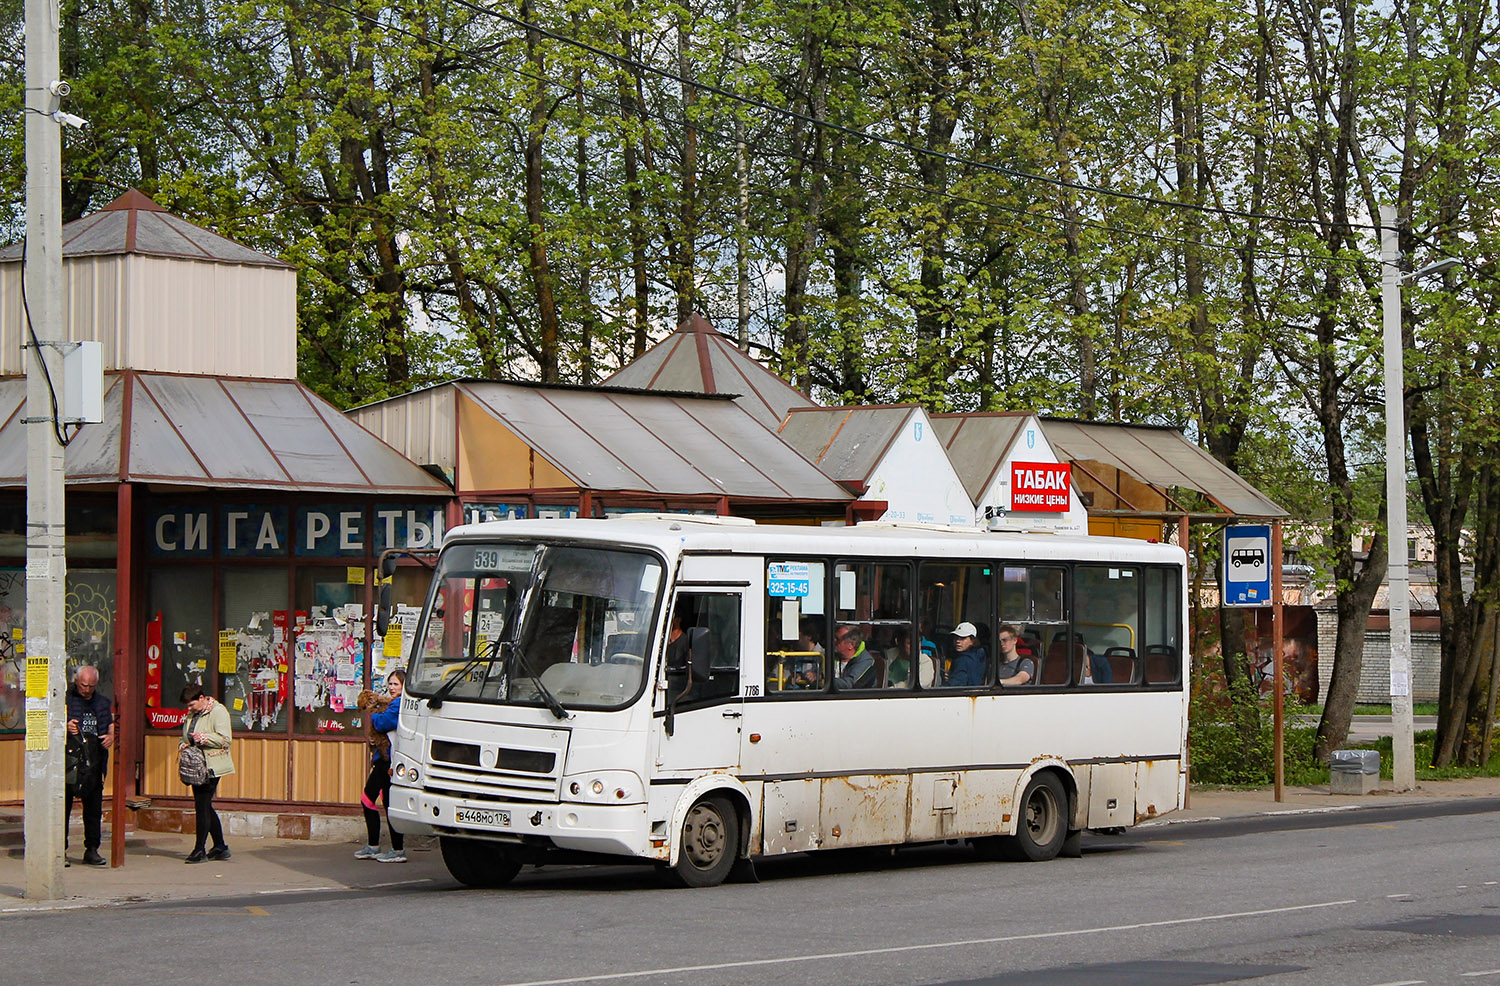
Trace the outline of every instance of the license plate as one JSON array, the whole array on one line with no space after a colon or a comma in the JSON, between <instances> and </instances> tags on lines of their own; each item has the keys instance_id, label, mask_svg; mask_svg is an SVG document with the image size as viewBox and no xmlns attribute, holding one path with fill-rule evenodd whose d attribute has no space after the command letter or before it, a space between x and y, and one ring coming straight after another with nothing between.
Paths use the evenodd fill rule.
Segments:
<instances>
[{"instance_id":1,"label":"license plate","mask_svg":"<svg viewBox=\"0 0 1500 986\"><path fill-rule=\"evenodd\" d=\"M488 827L509 827L511 823L509 810L499 810L460 808L455 810L455 818L458 823Z\"/></svg>"}]
</instances>

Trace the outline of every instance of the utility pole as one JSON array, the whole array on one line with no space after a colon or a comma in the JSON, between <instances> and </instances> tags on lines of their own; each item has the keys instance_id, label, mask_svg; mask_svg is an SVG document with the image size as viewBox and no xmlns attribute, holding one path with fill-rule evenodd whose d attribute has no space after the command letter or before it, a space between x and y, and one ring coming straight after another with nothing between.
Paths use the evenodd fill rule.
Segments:
<instances>
[{"instance_id":1,"label":"utility pole","mask_svg":"<svg viewBox=\"0 0 1500 986\"><path fill-rule=\"evenodd\" d=\"M23 275L27 361L27 485L25 654L27 666L25 796L25 894L28 899L55 899L63 895L63 824L65 725L65 578L64 449L57 437L63 378L61 354L62 322L61 139L59 56L60 13L55 0L25 0L25 75L26 239Z\"/></svg>"},{"instance_id":2,"label":"utility pole","mask_svg":"<svg viewBox=\"0 0 1500 986\"><path fill-rule=\"evenodd\" d=\"M1407 532L1406 433L1404 411L1404 357L1401 318L1401 289L1404 276L1400 264L1396 208L1381 205L1381 240L1386 474L1388 530L1388 602L1390 647L1389 672L1393 730L1393 787L1398 792L1415 788L1414 728L1411 689L1411 642Z\"/></svg>"}]
</instances>

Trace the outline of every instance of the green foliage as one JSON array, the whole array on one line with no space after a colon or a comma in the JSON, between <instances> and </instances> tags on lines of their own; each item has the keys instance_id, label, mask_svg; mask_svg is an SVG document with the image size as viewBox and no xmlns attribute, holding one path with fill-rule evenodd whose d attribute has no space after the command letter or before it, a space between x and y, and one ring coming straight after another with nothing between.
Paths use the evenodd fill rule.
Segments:
<instances>
[{"instance_id":1,"label":"green foliage","mask_svg":"<svg viewBox=\"0 0 1500 986\"><path fill-rule=\"evenodd\" d=\"M1256 727L1249 747L1242 740L1240 726L1226 715L1227 709L1222 703L1205 697L1194 698L1190 712L1189 741L1191 761L1191 778L1194 784L1241 787L1262 787L1274 783L1274 726L1269 696L1263 696L1261 701L1254 704ZM1328 767L1313 757L1317 726L1294 725L1298 717L1307 715L1314 710L1289 701L1284 704L1283 757L1283 778L1286 785L1301 786L1328 782Z\"/></svg>"}]
</instances>

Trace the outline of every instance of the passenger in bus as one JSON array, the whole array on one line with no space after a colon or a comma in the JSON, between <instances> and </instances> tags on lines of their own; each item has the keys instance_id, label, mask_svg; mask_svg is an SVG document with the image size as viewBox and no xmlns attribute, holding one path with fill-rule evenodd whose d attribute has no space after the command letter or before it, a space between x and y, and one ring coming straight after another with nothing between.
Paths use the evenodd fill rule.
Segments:
<instances>
[{"instance_id":1,"label":"passenger in bus","mask_svg":"<svg viewBox=\"0 0 1500 986\"><path fill-rule=\"evenodd\" d=\"M854 689L875 687L877 677L874 656L866 649L864 632L860 626L847 625L838 627L835 634L835 651L837 663L835 671L834 684L836 689Z\"/></svg>"},{"instance_id":2,"label":"passenger in bus","mask_svg":"<svg viewBox=\"0 0 1500 986\"><path fill-rule=\"evenodd\" d=\"M677 702L685 701L692 687L692 676L690 672L690 638L684 633L682 608L678 608L671 614L665 655L669 674L674 673L680 675L683 683L681 689L674 697Z\"/></svg>"},{"instance_id":3,"label":"passenger in bus","mask_svg":"<svg viewBox=\"0 0 1500 986\"><path fill-rule=\"evenodd\" d=\"M899 627L894 632L893 645L886 650L886 683L888 687L908 687L911 663L911 633L906 627ZM931 687L935 674L937 649L935 644L923 636L921 643L921 651L918 666L918 675L923 687Z\"/></svg>"},{"instance_id":4,"label":"passenger in bus","mask_svg":"<svg viewBox=\"0 0 1500 986\"><path fill-rule=\"evenodd\" d=\"M988 661L987 651L978 639L978 629L973 623L965 621L959 624L951 631L955 653L948 671L944 684L949 687L970 687L983 685Z\"/></svg>"},{"instance_id":5,"label":"passenger in bus","mask_svg":"<svg viewBox=\"0 0 1500 986\"><path fill-rule=\"evenodd\" d=\"M1084 651L1085 659L1079 662L1080 684L1084 685L1105 684L1113 684L1113 670L1108 658L1104 655L1096 653L1085 645L1080 644Z\"/></svg>"},{"instance_id":6,"label":"passenger in bus","mask_svg":"<svg viewBox=\"0 0 1500 986\"><path fill-rule=\"evenodd\" d=\"M997 668L997 684L1003 687L1023 685L1033 680L1035 676L1035 664L1031 659L1020 655L1017 651L1018 630L1012 624L1005 624L1000 627L998 634L999 657L1000 662Z\"/></svg>"},{"instance_id":7,"label":"passenger in bus","mask_svg":"<svg viewBox=\"0 0 1500 986\"><path fill-rule=\"evenodd\" d=\"M815 652L819 654L824 653L824 648L820 640L823 630L811 617L804 617L799 623L799 631L798 650L805 652Z\"/></svg>"}]
</instances>

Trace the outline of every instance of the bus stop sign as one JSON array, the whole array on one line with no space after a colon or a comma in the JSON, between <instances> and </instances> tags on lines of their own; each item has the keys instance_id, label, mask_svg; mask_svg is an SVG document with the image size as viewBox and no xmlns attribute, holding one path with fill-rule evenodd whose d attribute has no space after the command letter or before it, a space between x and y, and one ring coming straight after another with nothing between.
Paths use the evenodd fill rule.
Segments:
<instances>
[{"instance_id":1,"label":"bus stop sign","mask_svg":"<svg viewBox=\"0 0 1500 986\"><path fill-rule=\"evenodd\" d=\"M1271 552L1271 533L1269 525L1239 525L1225 528L1222 555L1222 605L1229 607L1259 607L1272 605Z\"/></svg>"}]
</instances>

